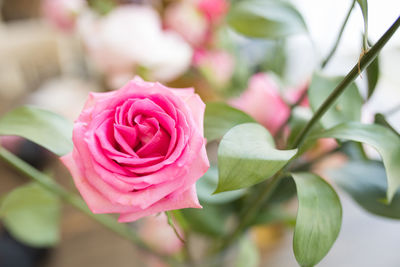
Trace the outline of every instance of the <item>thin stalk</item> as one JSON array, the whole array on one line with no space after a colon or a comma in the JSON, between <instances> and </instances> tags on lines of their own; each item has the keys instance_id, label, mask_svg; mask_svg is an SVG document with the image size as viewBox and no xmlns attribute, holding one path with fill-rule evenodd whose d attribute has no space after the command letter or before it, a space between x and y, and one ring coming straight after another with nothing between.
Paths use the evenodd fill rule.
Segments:
<instances>
[{"instance_id":1,"label":"thin stalk","mask_svg":"<svg viewBox=\"0 0 400 267\"><path fill-rule=\"evenodd\" d=\"M330 52L324 61L322 62L321 67L322 69L325 68L325 67L332 57L336 51L339 44L345 28L351 14L356 2L356 0L353 0L353 1L348 11L344 21L342 25L338 35L334 44Z\"/></svg>"},{"instance_id":2,"label":"thin stalk","mask_svg":"<svg viewBox=\"0 0 400 267\"><path fill-rule=\"evenodd\" d=\"M307 124L297 137L292 147L290 148L295 148L302 144L303 141L310 131L320 119L333 104L337 99L344 91L356 78L366 68L370 65L370 64L376 57L380 51L390 39L399 27L400 25L400 16L394 23L376 43L372 48L361 57L359 61L333 91L325 101L321 105Z\"/></svg>"},{"instance_id":3,"label":"thin stalk","mask_svg":"<svg viewBox=\"0 0 400 267\"><path fill-rule=\"evenodd\" d=\"M108 215L98 214L93 214L89 209L81 198L65 189L48 176L34 168L16 156L0 146L0 158L9 165L24 175L30 178L46 189L57 195L62 199L93 219L111 231L124 238L130 241L140 248L161 258L170 261L170 259L163 255L153 250L141 240L141 238L126 225L118 222L112 217Z\"/></svg>"}]
</instances>

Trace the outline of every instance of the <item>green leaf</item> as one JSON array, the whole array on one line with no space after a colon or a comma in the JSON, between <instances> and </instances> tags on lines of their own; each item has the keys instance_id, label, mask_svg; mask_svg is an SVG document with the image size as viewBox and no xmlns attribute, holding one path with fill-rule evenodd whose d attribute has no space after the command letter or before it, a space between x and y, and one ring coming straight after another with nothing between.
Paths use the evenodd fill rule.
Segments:
<instances>
[{"instance_id":1,"label":"green leaf","mask_svg":"<svg viewBox=\"0 0 400 267\"><path fill-rule=\"evenodd\" d=\"M377 124L384 126L384 127L389 129L398 136L400 137L400 133L397 132L396 129L394 129L386 119L384 115L380 113L376 113L374 118L374 122Z\"/></svg>"},{"instance_id":2,"label":"green leaf","mask_svg":"<svg viewBox=\"0 0 400 267\"><path fill-rule=\"evenodd\" d=\"M379 63L379 57L377 56L366 69L367 75L367 79L368 91L367 98L370 98L374 92L379 78L379 68L380 70Z\"/></svg>"},{"instance_id":3,"label":"green leaf","mask_svg":"<svg viewBox=\"0 0 400 267\"><path fill-rule=\"evenodd\" d=\"M206 204L202 202L203 209L182 209L181 211L191 230L213 237L225 235L227 230L226 227L226 220L229 214L224 206Z\"/></svg>"},{"instance_id":4,"label":"green leaf","mask_svg":"<svg viewBox=\"0 0 400 267\"><path fill-rule=\"evenodd\" d=\"M275 149L273 139L270 133L262 126L256 123L246 123L234 127L224 136L220 143L218 151L218 157L219 179L218 186L215 193L220 192L234 190L251 186L269 178L277 172L296 154L297 150L279 150Z\"/></svg>"},{"instance_id":5,"label":"green leaf","mask_svg":"<svg viewBox=\"0 0 400 267\"><path fill-rule=\"evenodd\" d=\"M364 39L363 46L364 44L364 49L367 49L368 45L368 7L367 0L357 0L357 2L359 5L361 9L364 21Z\"/></svg>"},{"instance_id":6,"label":"green leaf","mask_svg":"<svg viewBox=\"0 0 400 267\"><path fill-rule=\"evenodd\" d=\"M206 105L204 124L205 137L206 137L208 142L209 142L222 137L227 131L236 125L248 122L255 122L254 119L245 113L226 104L221 102L208 102Z\"/></svg>"},{"instance_id":7,"label":"green leaf","mask_svg":"<svg viewBox=\"0 0 400 267\"><path fill-rule=\"evenodd\" d=\"M285 1L271 0L251 0L247 1L240 1L233 4L227 18L229 26L238 32L246 36L250 37L272 39L277 39L286 37L294 34L306 32L306 25L300 13L289 3Z\"/></svg>"},{"instance_id":8,"label":"green leaf","mask_svg":"<svg viewBox=\"0 0 400 267\"><path fill-rule=\"evenodd\" d=\"M30 140L42 146L60 156L64 155L70 152L73 148L72 139L72 124L61 116L45 110L29 106L23 106L25 107L20 107L13 110L4 115L0 120L0 135L17 135Z\"/></svg>"},{"instance_id":9,"label":"green leaf","mask_svg":"<svg viewBox=\"0 0 400 267\"><path fill-rule=\"evenodd\" d=\"M342 210L339 198L333 188L319 176L309 173L293 173L292 175L296 184L299 204L295 228L293 243L294 254L298 263L302 266L315 266L328 252L337 238L341 227L342 215Z\"/></svg>"},{"instance_id":10,"label":"green leaf","mask_svg":"<svg viewBox=\"0 0 400 267\"><path fill-rule=\"evenodd\" d=\"M354 122L341 124L331 129L312 135L306 140L321 138L333 138L349 140L365 143L375 148L380 154L386 169L388 185L387 194L387 200L390 202L400 185L400 138L390 130L382 126L373 124L363 124Z\"/></svg>"},{"instance_id":11,"label":"green leaf","mask_svg":"<svg viewBox=\"0 0 400 267\"><path fill-rule=\"evenodd\" d=\"M217 187L218 181L218 170L216 166L211 166L207 172L200 178L196 184L197 194L201 202L204 202L212 204L221 204L230 202L235 200L239 198L245 194L247 190L245 189L236 190L234 191L224 192L214 195L212 194Z\"/></svg>"},{"instance_id":12,"label":"green leaf","mask_svg":"<svg viewBox=\"0 0 400 267\"><path fill-rule=\"evenodd\" d=\"M363 100L359 93L358 89L355 83L351 83L348 89L344 91L344 92L320 120L320 121L324 128L329 128L341 123L349 121L359 121L361 117L361 109L363 104ZM327 77L315 72L312 79L308 92L311 109L315 112L338 84L343 80L343 77Z\"/></svg>"},{"instance_id":13,"label":"green leaf","mask_svg":"<svg viewBox=\"0 0 400 267\"><path fill-rule=\"evenodd\" d=\"M4 200L0 208L0 218L2 218L5 226L11 233L16 238L22 242L35 247L45 247L55 245L59 240L59 229L60 203L57 197L55 196L36 184L27 184L29 185L22 186L9 193Z\"/></svg>"},{"instance_id":14,"label":"green leaf","mask_svg":"<svg viewBox=\"0 0 400 267\"><path fill-rule=\"evenodd\" d=\"M238 250L235 264L233 265L236 267L256 267L260 266L260 255L257 247L253 240L249 237L251 236L245 235L239 242Z\"/></svg>"},{"instance_id":15,"label":"green leaf","mask_svg":"<svg viewBox=\"0 0 400 267\"><path fill-rule=\"evenodd\" d=\"M342 188L362 207L366 210L377 215L396 219L400 219L400 190L397 191L390 204L385 204L383 201L386 197L387 186L386 175L384 167L380 162L368 161L353 161L338 169L334 169L328 172L330 175L338 185Z\"/></svg>"}]
</instances>

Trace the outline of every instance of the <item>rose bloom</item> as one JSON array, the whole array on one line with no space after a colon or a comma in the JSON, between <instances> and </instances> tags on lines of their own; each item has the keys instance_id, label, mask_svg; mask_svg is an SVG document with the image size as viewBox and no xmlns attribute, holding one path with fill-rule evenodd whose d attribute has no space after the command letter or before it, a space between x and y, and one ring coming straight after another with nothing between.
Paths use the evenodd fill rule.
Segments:
<instances>
[{"instance_id":1,"label":"rose bloom","mask_svg":"<svg viewBox=\"0 0 400 267\"><path fill-rule=\"evenodd\" d=\"M203 136L203 118L205 106L193 89L172 89L157 83L145 82L139 78L135 78L119 90L105 93L91 93L80 116L75 122L73 132L73 152L61 158L71 172L75 183L83 198L94 213L120 213L119 222L133 221L148 215L169 210L187 208L201 208L196 195L195 182L210 168L205 148L205 140Z\"/></svg>"},{"instance_id":2,"label":"rose bloom","mask_svg":"<svg viewBox=\"0 0 400 267\"><path fill-rule=\"evenodd\" d=\"M263 125L273 134L275 134L281 125L286 121L290 114L290 107L284 102L279 93L278 87L274 81L265 73L259 73L252 76L250 80L249 85L245 92L238 98L231 100L231 105L247 113L251 116L258 122Z\"/></svg>"}]
</instances>

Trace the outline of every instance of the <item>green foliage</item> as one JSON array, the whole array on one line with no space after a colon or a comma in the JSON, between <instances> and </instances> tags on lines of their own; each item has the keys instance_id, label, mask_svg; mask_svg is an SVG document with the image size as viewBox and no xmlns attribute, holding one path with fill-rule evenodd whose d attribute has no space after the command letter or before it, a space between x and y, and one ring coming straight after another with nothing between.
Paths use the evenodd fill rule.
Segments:
<instances>
[{"instance_id":1,"label":"green foliage","mask_svg":"<svg viewBox=\"0 0 400 267\"><path fill-rule=\"evenodd\" d=\"M386 176L384 167L380 162L368 161L353 161L338 169L334 169L330 171L330 176L333 177L335 182L342 188L362 207L366 210L374 214L395 219L400 219L400 192L398 189L390 204L385 203L385 200L387 188Z\"/></svg>"},{"instance_id":2,"label":"green foliage","mask_svg":"<svg viewBox=\"0 0 400 267\"><path fill-rule=\"evenodd\" d=\"M22 242L32 246L40 247L53 246L59 241L59 228L60 206L59 199L54 195L36 184L27 184L29 185L22 186L14 190L7 195L1 203L0 212L0 217L3 221L6 228L10 231L13 236Z\"/></svg>"},{"instance_id":3,"label":"green foliage","mask_svg":"<svg viewBox=\"0 0 400 267\"><path fill-rule=\"evenodd\" d=\"M4 115L0 120L0 135L17 135L30 140L44 147L60 156L64 155L70 152L73 148L72 139L72 124L59 115L53 113L36 107L24 106L25 107L20 107L13 110Z\"/></svg>"},{"instance_id":4,"label":"green foliage","mask_svg":"<svg viewBox=\"0 0 400 267\"><path fill-rule=\"evenodd\" d=\"M367 49L368 45L368 41L367 43L368 37L368 7L367 0L357 0L357 2L359 5L361 9L364 21L364 39L363 43L364 49Z\"/></svg>"},{"instance_id":5,"label":"green foliage","mask_svg":"<svg viewBox=\"0 0 400 267\"><path fill-rule=\"evenodd\" d=\"M309 173L293 173L292 175L296 184L299 204L293 242L294 253L297 261L301 266L315 266L328 252L337 238L341 227L342 215L342 210L339 198L333 188L319 176Z\"/></svg>"},{"instance_id":6,"label":"green foliage","mask_svg":"<svg viewBox=\"0 0 400 267\"><path fill-rule=\"evenodd\" d=\"M285 1L275 0L251 0L247 1L242 1L232 4L228 17L228 24L236 31L246 36L250 37L272 39L277 39L286 37L294 34L306 32L306 25L300 13L289 3Z\"/></svg>"},{"instance_id":7,"label":"green foliage","mask_svg":"<svg viewBox=\"0 0 400 267\"><path fill-rule=\"evenodd\" d=\"M236 125L248 122L255 122L250 116L243 112L228 105L228 104L220 102L208 102L206 105L205 115L204 122L204 128L205 136L208 142L210 142L216 139L220 138L230 129Z\"/></svg>"},{"instance_id":8,"label":"green foliage","mask_svg":"<svg viewBox=\"0 0 400 267\"><path fill-rule=\"evenodd\" d=\"M227 232L226 224L226 220L229 215L228 210L224 206L220 205L213 205L202 203L203 209L185 209L181 210L183 215L189 226L188 226L191 230L213 237L219 237L225 235Z\"/></svg>"},{"instance_id":9,"label":"green foliage","mask_svg":"<svg viewBox=\"0 0 400 267\"><path fill-rule=\"evenodd\" d=\"M201 202L204 202L212 204L221 204L230 202L236 200L242 196L246 193L246 189L241 189L233 191L226 192L222 192L218 194L213 195L213 193L217 187L218 181L218 170L216 166L211 166L207 172L203 176L196 184L197 194Z\"/></svg>"},{"instance_id":10,"label":"green foliage","mask_svg":"<svg viewBox=\"0 0 400 267\"><path fill-rule=\"evenodd\" d=\"M384 127L389 129L398 136L400 137L400 133L397 132L386 119L384 115L380 113L376 113L378 114L375 114L374 122L377 124L384 126Z\"/></svg>"},{"instance_id":11,"label":"green foliage","mask_svg":"<svg viewBox=\"0 0 400 267\"><path fill-rule=\"evenodd\" d=\"M216 192L220 192L234 190L251 186L269 178L277 172L296 154L297 150L277 150L274 146L274 142L272 137L268 131L262 126L256 123L246 123L233 127L223 138L219 146L218 153L218 158L219 180Z\"/></svg>"},{"instance_id":12,"label":"green foliage","mask_svg":"<svg viewBox=\"0 0 400 267\"><path fill-rule=\"evenodd\" d=\"M379 57L376 57L371 63L366 70L367 74L367 79L368 91L367 98L370 98L374 92L379 78L379 69L380 71L379 62Z\"/></svg>"},{"instance_id":13,"label":"green foliage","mask_svg":"<svg viewBox=\"0 0 400 267\"><path fill-rule=\"evenodd\" d=\"M354 122L349 123L344 123L333 128L314 135L310 136L308 140L314 140L318 138L333 138L349 140L368 144L374 147L380 154L386 169L388 185L387 192L387 199L389 203L400 186L400 137L398 136L390 130L382 126L373 124L368 125Z\"/></svg>"},{"instance_id":14,"label":"green foliage","mask_svg":"<svg viewBox=\"0 0 400 267\"><path fill-rule=\"evenodd\" d=\"M329 128L341 123L349 121L359 121L361 117L361 110L363 103L363 101L360 95L357 87L353 81L340 97L325 114L320 121L324 128ZM335 87L342 81L344 77L327 77L318 73L314 73L308 92L308 95L311 107L314 112L319 108L324 101L330 94Z\"/></svg>"}]
</instances>

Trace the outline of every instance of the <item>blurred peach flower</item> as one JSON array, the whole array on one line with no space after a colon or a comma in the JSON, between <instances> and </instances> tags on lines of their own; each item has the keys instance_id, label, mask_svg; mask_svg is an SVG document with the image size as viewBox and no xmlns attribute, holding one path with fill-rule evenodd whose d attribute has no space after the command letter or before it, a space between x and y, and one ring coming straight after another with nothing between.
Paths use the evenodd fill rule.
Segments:
<instances>
[{"instance_id":1,"label":"blurred peach flower","mask_svg":"<svg viewBox=\"0 0 400 267\"><path fill-rule=\"evenodd\" d=\"M187 0L173 3L166 9L164 21L165 27L178 33L188 42L194 47L204 47L212 38L212 33L216 24L220 22L222 18L228 11L228 2L225 0Z\"/></svg>"},{"instance_id":2,"label":"blurred peach flower","mask_svg":"<svg viewBox=\"0 0 400 267\"><path fill-rule=\"evenodd\" d=\"M274 135L282 124L286 121L289 116L290 112L289 106L283 101L279 93L278 87L274 81L265 73L258 73L251 77L248 87L244 93L239 97L230 101L231 105L249 114L257 121L264 126Z\"/></svg>"},{"instance_id":3,"label":"blurred peach flower","mask_svg":"<svg viewBox=\"0 0 400 267\"><path fill-rule=\"evenodd\" d=\"M167 82L173 80L186 71L190 65L192 56L192 48L177 34L170 31L163 31L160 18L157 12L149 6L143 6L132 4L121 6L113 10L104 17L99 17L92 13L88 13L83 16L79 22L80 32L87 49L89 55L99 69L105 73L111 86L115 88L119 87L132 77L135 72L140 74L151 80L157 80L163 82Z\"/></svg>"},{"instance_id":4,"label":"blurred peach flower","mask_svg":"<svg viewBox=\"0 0 400 267\"><path fill-rule=\"evenodd\" d=\"M199 49L196 50L193 58L193 62L194 66L200 69L200 70L206 77L211 83L217 87L223 87L227 85L231 78L233 74L235 61L232 55L226 51L220 50L214 50L210 51Z\"/></svg>"},{"instance_id":5,"label":"blurred peach flower","mask_svg":"<svg viewBox=\"0 0 400 267\"><path fill-rule=\"evenodd\" d=\"M86 2L83 0L42 0L41 6L44 17L47 19L60 30L68 32L74 30L78 14L81 12L86 5Z\"/></svg>"}]
</instances>

